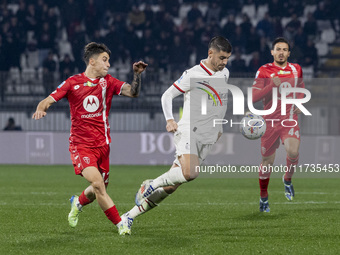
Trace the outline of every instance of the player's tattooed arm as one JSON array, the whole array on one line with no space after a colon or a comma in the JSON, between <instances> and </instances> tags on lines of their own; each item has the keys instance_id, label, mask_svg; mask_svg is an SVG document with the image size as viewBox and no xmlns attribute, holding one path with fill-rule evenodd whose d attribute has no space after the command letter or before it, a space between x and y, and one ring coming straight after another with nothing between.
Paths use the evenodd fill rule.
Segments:
<instances>
[{"instance_id":1,"label":"player's tattooed arm","mask_svg":"<svg viewBox=\"0 0 340 255\"><path fill-rule=\"evenodd\" d=\"M142 61L140 61L133 64L133 69L134 75L132 83L130 84L127 83L123 86L121 94L125 96L132 97L138 97L140 92L141 86L141 73L145 71L145 70L148 65Z\"/></svg>"},{"instance_id":2,"label":"player's tattooed arm","mask_svg":"<svg viewBox=\"0 0 340 255\"><path fill-rule=\"evenodd\" d=\"M132 80L130 91L131 89L131 94L134 98L135 97L139 96L141 85L141 74L139 73L134 73L133 82Z\"/></svg>"}]
</instances>

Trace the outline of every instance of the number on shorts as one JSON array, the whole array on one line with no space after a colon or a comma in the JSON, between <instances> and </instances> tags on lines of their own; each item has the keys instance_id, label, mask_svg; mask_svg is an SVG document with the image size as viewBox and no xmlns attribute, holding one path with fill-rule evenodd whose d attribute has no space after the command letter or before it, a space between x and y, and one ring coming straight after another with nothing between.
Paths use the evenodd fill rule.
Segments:
<instances>
[{"instance_id":1,"label":"number on shorts","mask_svg":"<svg viewBox=\"0 0 340 255\"><path fill-rule=\"evenodd\" d=\"M288 133L289 135L293 136L294 134L294 128L291 128ZM298 139L300 135L299 134L299 130L295 131L295 135Z\"/></svg>"}]
</instances>

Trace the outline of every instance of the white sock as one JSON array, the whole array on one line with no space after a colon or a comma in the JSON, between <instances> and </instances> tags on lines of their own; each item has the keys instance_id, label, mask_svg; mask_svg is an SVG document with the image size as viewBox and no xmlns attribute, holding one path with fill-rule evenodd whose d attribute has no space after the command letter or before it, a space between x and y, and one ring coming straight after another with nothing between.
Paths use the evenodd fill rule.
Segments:
<instances>
[{"instance_id":1,"label":"white sock","mask_svg":"<svg viewBox=\"0 0 340 255\"><path fill-rule=\"evenodd\" d=\"M79 211L80 210L81 211L83 206L80 204L79 199L80 198L77 198L76 203L76 205Z\"/></svg>"},{"instance_id":2,"label":"white sock","mask_svg":"<svg viewBox=\"0 0 340 255\"><path fill-rule=\"evenodd\" d=\"M144 199L140 206L136 206L136 205L128 212L129 216L129 217L134 218L154 208L168 196L170 195L166 193L163 188L159 188L155 190L148 198Z\"/></svg>"},{"instance_id":3,"label":"white sock","mask_svg":"<svg viewBox=\"0 0 340 255\"><path fill-rule=\"evenodd\" d=\"M154 189L158 188L159 187L172 186L176 184L183 183L187 182L183 174L181 167L173 167L175 168L171 168L168 172L165 173L153 180L153 184L152 185Z\"/></svg>"}]
</instances>

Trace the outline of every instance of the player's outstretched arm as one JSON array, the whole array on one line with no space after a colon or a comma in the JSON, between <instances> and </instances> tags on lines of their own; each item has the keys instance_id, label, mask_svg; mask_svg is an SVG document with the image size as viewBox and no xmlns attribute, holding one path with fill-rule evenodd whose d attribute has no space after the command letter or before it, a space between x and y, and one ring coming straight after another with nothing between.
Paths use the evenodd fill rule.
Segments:
<instances>
[{"instance_id":1,"label":"player's outstretched arm","mask_svg":"<svg viewBox=\"0 0 340 255\"><path fill-rule=\"evenodd\" d=\"M46 116L47 113L46 112L49 107L56 102L51 98L53 97L48 96L48 97L41 101L38 105L35 112L34 114L33 112L32 119L38 120Z\"/></svg>"},{"instance_id":2,"label":"player's outstretched arm","mask_svg":"<svg viewBox=\"0 0 340 255\"><path fill-rule=\"evenodd\" d=\"M173 98L177 97L178 95L182 94L180 91L173 86L170 86L163 94L161 100L162 105L163 113L167 122L166 129L169 132L176 132L178 127L178 126L175 120L174 119L172 111L172 102Z\"/></svg>"},{"instance_id":3,"label":"player's outstretched arm","mask_svg":"<svg viewBox=\"0 0 340 255\"><path fill-rule=\"evenodd\" d=\"M127 83L123 86L121 94L122 95L130 97L138 97L140 92L141 84L141 73L145 71L145 70L148 65L142 61L140 61L133 64L133 69L134 75L132 83L130 84Z\"/></svg>"}]
</instances>

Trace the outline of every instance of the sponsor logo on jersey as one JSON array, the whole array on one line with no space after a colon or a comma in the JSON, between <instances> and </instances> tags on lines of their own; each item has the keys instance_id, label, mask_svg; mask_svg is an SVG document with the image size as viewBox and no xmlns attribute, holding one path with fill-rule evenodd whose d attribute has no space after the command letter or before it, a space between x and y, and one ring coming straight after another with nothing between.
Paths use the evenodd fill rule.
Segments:
<instances>
[{"instance_id":1,"label":"sponsor logo on jersey","mask_svg":"<svg viewBox=\"0 0 340 255\"><path fill-rule=\"evenodd\" d=\"M90 158L88 157L83 157L83 159L88 165L90 162Z\"/></svg>"},{"instance_id":2,"label":"sponsor logo on jersey","mask_svg":"<svg viewBox=\"0 0 340 255\"><path fill-rule=\"evenodd\" d=\"M66 81L64 81L57 87L60 88L64 85Z\"/></svg>"},{"instance_id":3,"label":"sponsor logo on jersey","mask_svg":"<svg viewBox=\"0 0 340 255\"><path fill-rule=\"evenodd\" d=\"M95 84L89 81L88 81L84 83L83 86L92 87L97 86L97 84Z\"/></svg>"},{"instance_id":4,"label":"sponsor logo on jersey","mask_svg":"<svg viewBox=\"0 0 340 255\"><path fill-rule=\"evenodd\" d=\"M216 96L219 101L221 106L223 105L220 96L214 88L205 81L201 82L197 82L197 83L202 85L210 89L214 94L214 95L208 90L204 88L198 87L198 89L200 89L204 91L213 99L215 107L216 105L217 107L217 103L215 99Z\"/></svg>"},{"instance_id":5,"label":"sponsor logo on jersey","mask_svg":"<svg viewBox=\"0 0 340 255\"><path fill-rule=\"evenodd\" d=\"M81 115L81 118L93 118L102 116L102 113L100 112L92 114Z\"/></svg>"},{"instance_id":6,"label":"sponsor logo on jersey","mask_svg":"<svg viewBox=\"0 0 340 255\"><path fill-rule=\"evenodd\" d=\"M280 70L279 72L278 70L278 74L282 74L280 75L285 74L291 74L291 71L286 71Z\"/></svg>"},{"instance_id":7,"label":"sponsor logo on jersey","mask_svg":"<svg viewBox=\"0 0 340 255\"><path fill-rule=\"evenodd\" d=\"M75 91L76 90L80 88L80 87L81 86L77 85L75 86L74 87Z\"/></svg>"},{"instance_id":8,"label":"sponsor logo on jersey","mask_svg":"<svg viewBox=\"0 0 340 255\"><path fill-rule=\"evenodd\" d=\"M91 96L88 96L84 99L83 104L84 109L88 112L94 112L98 110L99 106L99 99L95 96L93 95L89 95Z\"/></svg>"}]
</instances>

